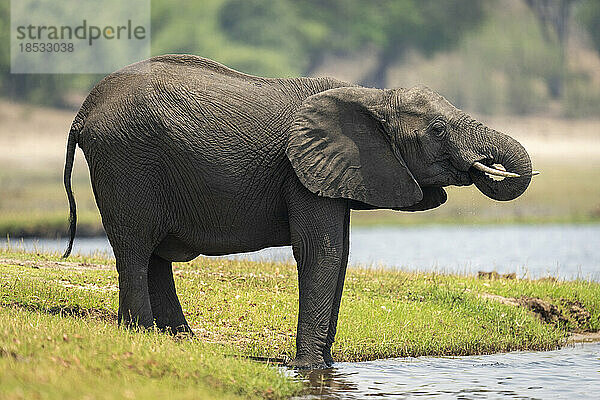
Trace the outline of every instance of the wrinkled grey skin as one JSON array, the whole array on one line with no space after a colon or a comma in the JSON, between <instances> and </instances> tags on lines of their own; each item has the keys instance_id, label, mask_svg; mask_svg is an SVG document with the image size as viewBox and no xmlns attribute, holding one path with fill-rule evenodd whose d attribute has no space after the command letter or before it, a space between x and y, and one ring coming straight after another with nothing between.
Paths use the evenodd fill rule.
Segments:
<instances>
[{"instance_id":1,"label":"wrinkled grey skin","mask_svg":"<svg viewBox=\"0 0 600 400\"><path fill-rule=\"evenodd\" d=\"M300 306L297 331L297 354L290 366L301 368L325 368L333 363L330 351L335 335L349 248L349 210L386 208L410 211L433 209L447 200L442 186L476 184L487 196L502 200L514 199L526 189L530 177L494 181L470 167L476 161L502 164L511 172L531 174L530 158L518 142L477 122L427 88L381 90L354 86L328 78L267 79L242 74L209 60L189 55L167 55L134 64L106 77L89 94L74 121L68 138L65 182L71 209L71 240L65 256L69 254L75 232L76 215L70 180L76 144L82 148L89 166L95 197L108 238L114 250L119 278L119 321L126 325L156 326L173 332L190 331L175 292L171 262L191 260L200 254L221 255L291 244L298 268Z\"/></svg>"}]
</instances>

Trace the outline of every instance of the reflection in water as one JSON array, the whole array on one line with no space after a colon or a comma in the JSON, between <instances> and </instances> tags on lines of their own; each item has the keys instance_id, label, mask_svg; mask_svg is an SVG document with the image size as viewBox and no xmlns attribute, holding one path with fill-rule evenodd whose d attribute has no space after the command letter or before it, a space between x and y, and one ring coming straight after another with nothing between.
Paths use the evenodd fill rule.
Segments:
<instances>
[{"instance_id":1,"label":"reflection in water","mask_svg":"<svg viewBox=\"0 0 600 400\"><path fill-rule=\"evenodd\" d=\"M334 368L322 371L288 371L293 375L306 382L308 390L300 399L360 399L376 397L387 399L410 398L457 398L468 399L491 398L530 399L573 399L596 398L600 392L600 342L566 347L560 350L547 352L517 352L479 356L434 358L428 357L395 359L356 363L337 363Z\"/></svg>"},{"instance_id":2,"label":"reflection in water","mask_svg":"<svg viewBox=\"0 0 600 400\"><path fill-rule=\"evenodd\" d=\"M303 399L309 399L314 396L321 398L329 398L334 399L345 393L358 392L359 386L345 379L348 376L351 380L351 375L349 374L340 373L336 368L330 368L332 369L305 371L296 371L295 373L296 377L304 381L308 388L306 395L302 396Z\"/></svg>"}]
</instances>

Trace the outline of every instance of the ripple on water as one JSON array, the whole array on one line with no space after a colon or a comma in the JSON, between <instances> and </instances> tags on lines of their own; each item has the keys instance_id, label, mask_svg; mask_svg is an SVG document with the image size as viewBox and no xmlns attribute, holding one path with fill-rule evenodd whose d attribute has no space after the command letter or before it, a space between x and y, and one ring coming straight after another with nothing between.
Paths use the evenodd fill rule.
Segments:
<instances>
[{"instance_id":1,"label":"ripple on water","mask_svg":"<svg viewBox=\"0 0 600 400\"><path fill-rule=\"evenodd\" d=\"M546 352L516 352L501 354L461 357L427 357L394 359L355 363L337 363L335 367L328 371L289 372L305 381L310 390L299 399L321 398L328 399L363 399L376 397L386 399L411 398L458 398L469 399L492 398L527 399L579 399L584 398L597 399L600 392L600 342L569 346L559 350Z\"/></svg>"}]
</instances>

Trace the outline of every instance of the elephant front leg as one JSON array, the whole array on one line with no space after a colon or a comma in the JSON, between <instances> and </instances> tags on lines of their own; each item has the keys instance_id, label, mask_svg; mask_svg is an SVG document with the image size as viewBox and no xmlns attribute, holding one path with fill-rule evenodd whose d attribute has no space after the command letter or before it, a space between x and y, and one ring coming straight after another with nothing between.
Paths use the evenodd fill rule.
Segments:
<instances>
[{"instance_id":1,"label":"elephant front leg","mask_svg":"<svg viewBox=\"0 0 600 400\"><path fill-rule=\"evenodd\" d=\"M346 273L349 253L349 241L350 219L350 209L347 209L344 224L343 249L342 257L332 308L329 327L325 347L323 351L323 357L328 367L330 367L335 363L331 354L331 348L335 340L339 312Z\"/></svg>"},{"instance_id":2,"label":"elephant front leg","mask_svg":"<svg viewBox=\"0 0 600 400\"><path fill-rule=\"evenodd\" d=\"M304 282L300 284L300 299L296 343L296 357L288 365L295 368L308 369L318 369L330 367L324 356L328 350L327 340L334 297L339 266L331 260L330 265L326 266L322 263L310 266L304 265L301 269L310 269L314 271L301 273L301 278ZM320 268L320 272L316 274L316 268Z\"/></svg>"},{"instance_id":3,"label":"elephant front leg","mask_svg":"<svg viewBox=\"0 0 600 400\"><path fill-rule=\"evenodd\" d=\"M295 368L312 369L331 367L332 361L330 350L334 335L341 293L340 278L342 282L346 266L348 247L344 236L348 210L344 201L328 199L324 207L313 207L304 215L297 218L290 216L293 250L298 266L299 288L299 311L296 344L296 358L287 365Z\"/></svg>"}]
</instances>

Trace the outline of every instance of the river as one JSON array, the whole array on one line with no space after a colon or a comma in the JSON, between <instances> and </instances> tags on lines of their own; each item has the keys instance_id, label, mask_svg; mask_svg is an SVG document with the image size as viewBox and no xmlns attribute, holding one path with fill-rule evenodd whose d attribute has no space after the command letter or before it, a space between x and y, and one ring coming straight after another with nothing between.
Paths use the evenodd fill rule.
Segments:
<instances>
[{"instance_id":1,"label":"river","mask_svg":"<svg viewBox=\"0 0 600 400\"><path fill-rule=\"evenodd\" d=\"M325 371L313 371L304 374L290 373L305 380L310 388L310 394L304 395L301 399L404 399L408 398L439 399L598 399L600 391L600 342L572 345L556 351L540 352L517 352L478 356L452 357L429 357L390 359L356 363L337 363L333 369Z\"/></svg>"},{"instance_id":2,"label":"river","mask_svg":"<svg viewBox=\"0 0 600 400\"><path fill-rule=\"evenodd\" d=\"M512 225L490 226L429 226L407 227L352 227L351 232L351 245L349 264L374 267L397 268L412 270L467 273L496 270L501 273L516 272L520 278L528 277L533 278L550 275L566 279L578 278L600 280L600 224L588 225ZM101 253L112 256L112 251L106 237L94 238L77 238L74 247L74 253L86 254ZM57 240L41 239L12 240L11 245L29 250L50 251L62 251L66 246L66 239ZM292 260L291 247L280 247L225 257L256 260L263 259L282 261Z\"/></svg>"}]
</instances>

